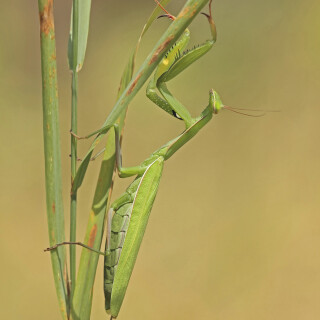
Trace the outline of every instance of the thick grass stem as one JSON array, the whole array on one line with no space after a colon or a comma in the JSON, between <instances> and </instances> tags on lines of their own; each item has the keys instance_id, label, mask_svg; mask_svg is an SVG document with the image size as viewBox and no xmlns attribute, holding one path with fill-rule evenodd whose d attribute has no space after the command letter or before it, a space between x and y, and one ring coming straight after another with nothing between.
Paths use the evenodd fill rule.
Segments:
<instances>
[{"instance_id":1,"label":"thick grass stem","mask_svg":"<svg viewBox=\"0 0 320 320\"><path fill-rule=\"evenodd\" d=\"M49 241L51 246L65 240L63 204L62 197L61 158L59 128L58 95L57 84L56 61L56 50L53 11L53 0L39 0L40 29L41 49L42 85L44 150L45 160L45 174L47 214L49 234ZM68 302L67 285L66 281L67 277L65 249L61 247L51 252L51 259L56 290L60 308L63 319L68 319Z\"/></svg>"}]
</instances>

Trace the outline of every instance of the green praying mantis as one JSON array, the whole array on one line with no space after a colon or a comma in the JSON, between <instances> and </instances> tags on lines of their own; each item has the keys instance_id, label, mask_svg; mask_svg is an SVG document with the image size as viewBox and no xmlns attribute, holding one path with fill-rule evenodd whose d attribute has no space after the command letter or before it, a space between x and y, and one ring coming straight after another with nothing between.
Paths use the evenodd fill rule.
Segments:
<instances>
[{"instance_id":1,"label":"green praying mantis","mask_svg":"<svg viewBox=\"0 0 320 320\"><path fill-rule=\"evenodd\" d=\"M178 75L189 66L208 52L216 41L216 30L211 11L212 0L209 4L209 14L203 13L208 20L212 37L202 44L190 50L185 50L190 38L190 32L187 28L180 38L168 52L159 64L152 78L147 87L146 96L159 107L171 115L183 121L186 129L178 136L154 152L138 166L123 168L120 144L120 131L118 125L114 124L104 127L83 138L88 138L94 135L106 132L112 128L115 132L116 152L116 164L118 173L121 178L136 176L134 180L120 197L112 203L107 215L107 236L105 252L97 251L79 242L66 242L58 244L45 250L52 250L63 244L77 244L104 255L104 282L105 304L106 311L110 314L112 319L117 317L121 308L146 228L153 203L157 194L164 163L168 159L199 132L223 107L235 111L231 108L224 106L217 92L210 90L208 105L198 117L193 118L188 111L168 90L166 83ZM164 16L173 20L176 18L167 12Z\"/></svg>"}]
</instances>

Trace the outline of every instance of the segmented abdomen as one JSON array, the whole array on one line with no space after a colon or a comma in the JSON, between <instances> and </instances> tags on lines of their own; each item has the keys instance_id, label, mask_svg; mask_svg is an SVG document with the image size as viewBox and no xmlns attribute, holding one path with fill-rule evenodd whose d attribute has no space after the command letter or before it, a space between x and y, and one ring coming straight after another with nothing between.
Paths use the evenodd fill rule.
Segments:
<instances>
[{"instance_id":1,"label":"segmented abdomen","mask_svg":"<svg viewBox=\"0 0 320 320\"><path fill-rule=\"evenodd\" d=\"M137 178L128 188L124 194L116 201L112 205L109 211L108 219L111 219L111 225L108 229L109 234L107 238L107 246L106 251L110 253L105 256L104 267L104 279L105 305L106 310L110 309L111 294L113 285L114 278L117 267L122 249L132 213L133 201L140 178Z\"/></svg>"}]
</instances>

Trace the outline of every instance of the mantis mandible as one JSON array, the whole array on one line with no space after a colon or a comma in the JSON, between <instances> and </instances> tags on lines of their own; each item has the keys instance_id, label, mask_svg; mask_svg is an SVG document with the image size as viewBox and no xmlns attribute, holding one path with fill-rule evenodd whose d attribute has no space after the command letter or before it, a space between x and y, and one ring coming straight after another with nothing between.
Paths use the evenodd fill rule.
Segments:
<instances>
[{"instance_id":1,"label":"mantis mandible","mask_svg":"<svg viewBox=\"0 0 320 320\"><path fill-rule=\"evenodd\" d=\"M64 242L47 249L51 250L63 244L78 244L105 256L104 263L104 279L105 307L112 319L118 316L134 266L146 228L148 220L158 189L164 163L168 159L178 150L198 133L212 118L216 114L224 107L218 94L210 89L208 105L198 117L193 118L188 111L168 90L166 83L175 77L210 50L216 40L216 31L211 12L211 0L209 4L209 14L204 14L207 18L209 23L212 37L204 43L190 50L184 51L189 41L190 33L187 28L180 39L167 53L158 66L147 88L147 96L158 106L173 116L185 122L185 129L180 135L167 143L153 153L138 166L126 168L122 166L122 159L120 145L120 134L118 126L114 124L104 127L85 137L87 138L113 128L115 132L116 148L116 162L118 173L121 178L136 176L134 180L120 197L112 203L107 215L107 232L106 251L102 252L94 250L81 243ZM171 14L167 13L163 16L175 19ZM162 98L155 92L158 88Z\"/></svg>"}]
</instances>

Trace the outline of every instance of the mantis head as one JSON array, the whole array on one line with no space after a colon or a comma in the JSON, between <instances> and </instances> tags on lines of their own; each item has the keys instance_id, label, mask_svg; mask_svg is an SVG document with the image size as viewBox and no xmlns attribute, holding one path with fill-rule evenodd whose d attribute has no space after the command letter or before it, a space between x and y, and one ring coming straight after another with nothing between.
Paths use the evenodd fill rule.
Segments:
<instances>
[{"instance_id":1,"label":"mantis head","mask_svg":"<svg viewBox=\"0 0 320 320\"><path fill-rule=\"evenodd\" d=\"M218 114L219 112L224 106L222 102L220 97L216 91L212 90L210 90L209 104L212 108L214 114Z\"/></svg>"}]
</instances>

